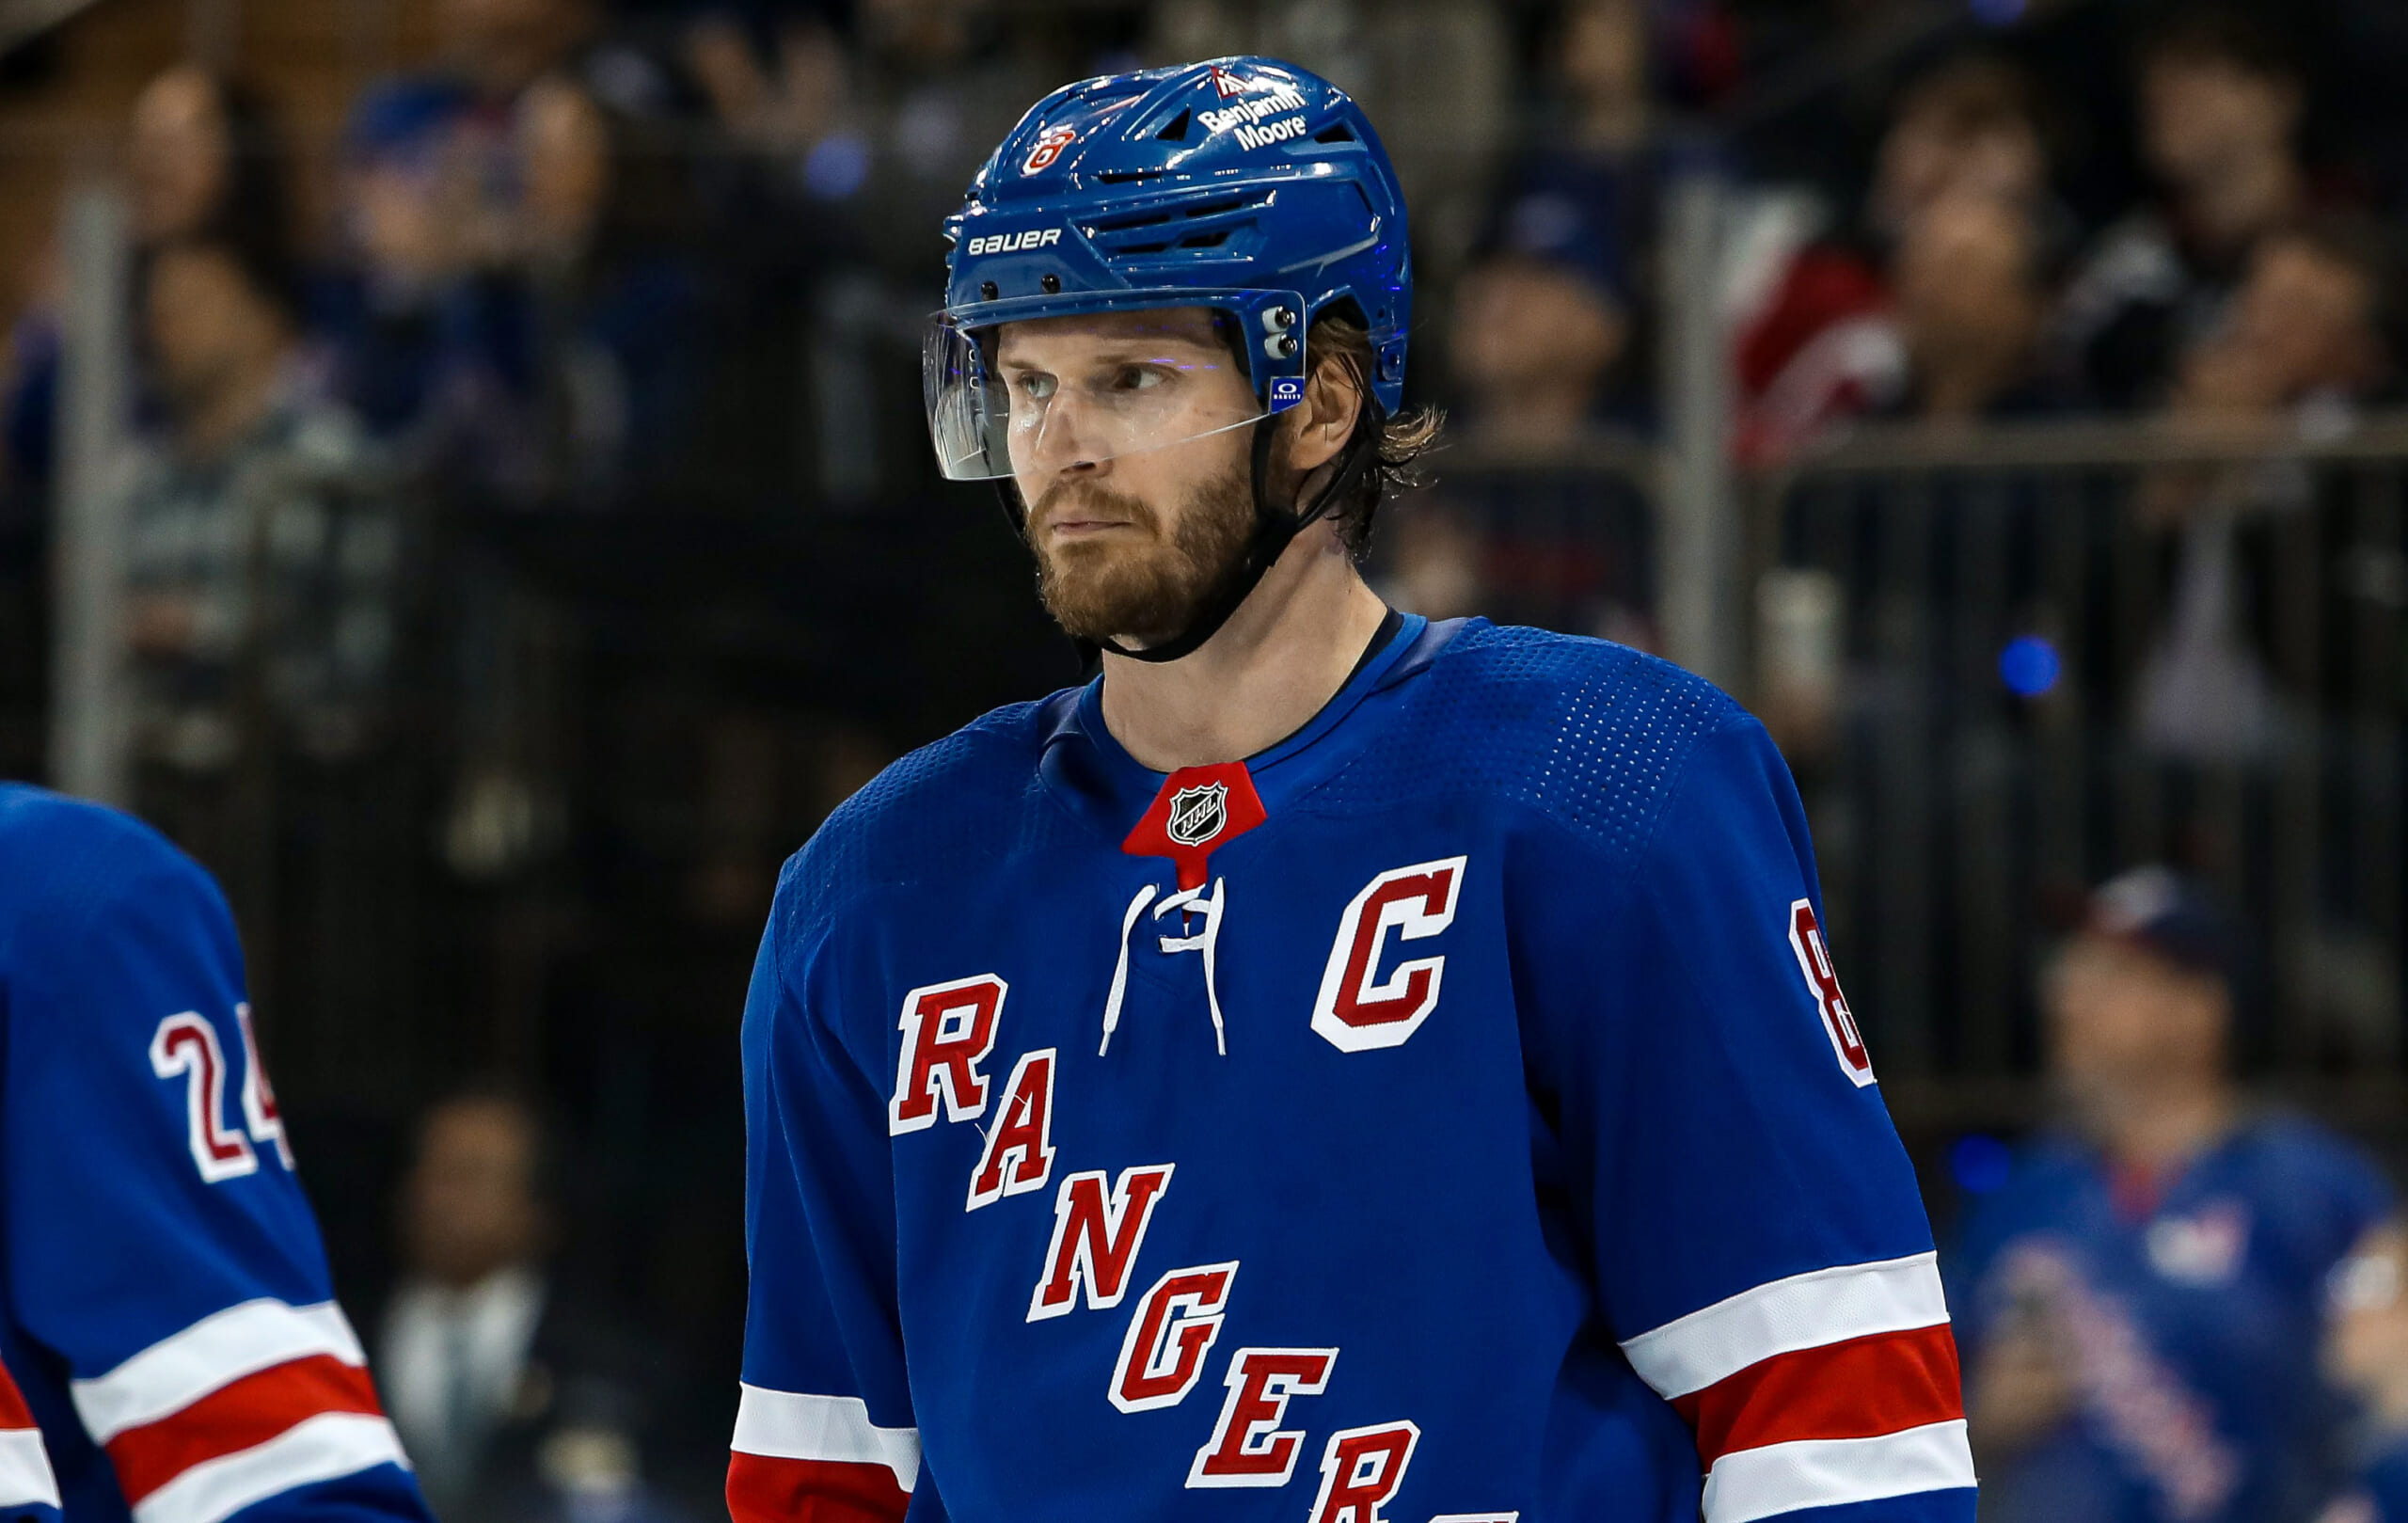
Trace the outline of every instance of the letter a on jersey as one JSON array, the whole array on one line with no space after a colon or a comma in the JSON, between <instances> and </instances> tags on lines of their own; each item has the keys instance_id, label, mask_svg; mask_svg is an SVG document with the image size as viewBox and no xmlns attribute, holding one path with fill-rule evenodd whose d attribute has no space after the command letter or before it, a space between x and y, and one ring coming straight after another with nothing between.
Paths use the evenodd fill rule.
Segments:
<instances>
[{"instance_id":1,"label":"letter a on jersey","mask_svg":"<svg viewBox=\"0 0 2408 1523\"><path fill-rule=\"evenodd\" d=\"M1383 980L1379 973L1390 940L1410 941L1433 938L1452 925L1467 858L1459 856L1383 872L1355 896L1342 915L1315 1005L1311 1029L1345 1053L1400 1046L1416 1032L1438 1004L1445 958L1437 956L1402 961Z\"/></svg>"},{"instance_id":2,"label":"letter a on jersey","mask_svg":"<svg viewBox=\"0 0 2408 1523\"><path fill-rule=\"evenodd\" d=\"M1054 1155L1052 1134L1054 1076L1058 1050L1050 1047L1027 1054L1019 1060L1007 1083L1002 1115L989 1135L979 1164L973 1176L965 1210L974 1211L1004 1198L1040 1189L1050 1178Z\"/></svg>"}]
</instances>

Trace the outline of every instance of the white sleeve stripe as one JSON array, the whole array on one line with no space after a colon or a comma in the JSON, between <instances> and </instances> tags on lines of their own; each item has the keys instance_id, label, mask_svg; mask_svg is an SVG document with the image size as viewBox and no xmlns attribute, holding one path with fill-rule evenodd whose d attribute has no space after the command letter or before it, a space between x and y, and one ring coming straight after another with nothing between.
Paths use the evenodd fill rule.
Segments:
<instances>
[{"instance_id":1,"label":"white sleeve stripe","mask_svg":"<svg viewBox=\"0 0 2408 1523\"><path fill-rule=\"evenodd\" d=\"M1874 1335L1936 1325L1949 1321L1935 1255L1928 1252L1902 1259L1814 1271L1761 1285L1627 1340L1620 1346L1636 1372L1667 1401L1698 1391L1772 1356Z\"/></svg>"},{"instance_id":2,"label":"white sleeve stripe","mask_svg":"<svg viewBox=\"0 0 2408 1523\"><path fill-rule=\"evenodd\" d=\"M243 1303L212 1315L131 1356L106 1374L71 1383L71 1398L93 1442L104 1445L123 1431L163 1419L244 1376L300 1358L327 1355L352 1366L365 1366L365 1354L340 1308L332 1301L300 1308L269 1298Z\"/></svg>"},{"instance_id":3,"label":"white sleeve stripe","mask_svg":"<svg viewBox=\"0 0 2408 1523\"><path fill-rule=\"evenodd\" d=\"M1798 1511L1976 1485L1965 1420L1956 1420L1869 1438L1793 1441L1724 1454L1707 1476L1703 1496L1703 1523L1745 1523Z\"/></svg>"},{"instance_id":4,"label":"white sleeve stripe","mask_svg":"<svg viewBox=\"0 0 2408 1523\"><path fill-rule=\"evenodd\" d=\"M11 1508L30 1504L43 1504L55 1509L63 1505L39 1431L35 1429L0 1430L0 1508Z\"/></svg>"},{"instance_id":5,"label":"white sleeve stripe","mask_svg":"<svg viewBox=\"0 0 2408 1523\"><path fill-rule=\"evenodd\" d=\"M297 1487L338 1478L385 1464L407 1465L398 1436L384 1418L354 1413L325 1413L301 1422L260 1445L197 1464L151 1493L132 1509L135 1523L215 1523L246 1507Z\"/></svg>"},{"instance_id":6,"label":"white sleeve stripe","mask_svg":"<svg viewBox=\"0 0 2408 1523\"><path fill-rule=\"evenodd\" d=\"M731 1449L762 1457L883 1465L893 1471L902 1491L914 1491L921 1460L921 1442L917 1428L881 1428L871 1423L865 1403L860 1399L785 1392L746 1384L741 1387L741 1399Z\"/></svg>"}]
</instances>

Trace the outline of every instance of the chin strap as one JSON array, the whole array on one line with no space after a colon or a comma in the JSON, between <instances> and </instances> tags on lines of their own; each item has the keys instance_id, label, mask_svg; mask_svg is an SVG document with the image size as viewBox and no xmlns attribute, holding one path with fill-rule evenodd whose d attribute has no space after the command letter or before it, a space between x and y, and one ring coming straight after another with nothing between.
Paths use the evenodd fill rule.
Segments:
<instances>
[{"instance_id":1,"label":"chin strap","mask_svg":"<svg viewBox=\"0 0 2408 1523\"><path fill-rule=\"evenodd\" d=\"M1131 648L1108 640L1096 643L1096 647L1123 658L1151 663L1172 662L1190 655L1214 636L1247 599L1299 532L1328 516L1334 504L1359 483L1374 460L1384 420L1376 403L1366 397L1364 413L1340 453L1333 475L1308 506L1301 510L1274 504L1269 491L1269 464L1279 415L1268 415L1255 424L1251 462L1254 525L1244 553L1206 597L1196 618L1186 628L1168 640L1141 648ZM1089 643L1080 642L1084 655Z\"/></svg>"}]
</instances>

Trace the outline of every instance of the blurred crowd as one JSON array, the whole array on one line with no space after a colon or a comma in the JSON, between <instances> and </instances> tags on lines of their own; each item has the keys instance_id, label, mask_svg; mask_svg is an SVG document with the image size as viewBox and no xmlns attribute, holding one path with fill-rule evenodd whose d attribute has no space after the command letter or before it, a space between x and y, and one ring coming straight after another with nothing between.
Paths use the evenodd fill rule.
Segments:
<instances>
[{"instance_id":1,"label":"blurred crowd","mask_svg":"<svg viewBox=\"0 0 2408 1523\"><path fill-rule=\"evenodd\" d=\"M1706 175L1725 189L1716 300L1730 329L1737 457L1773 466L1867 419L1961 422L2110 414L2334 432L2396 394L2402 287L2389 216L2408 191L2408 111L2363 82L2408 53L2408 25L2383 4L1849 4L1824 15L1769 0L1320 0L1288 6L1191 0L1065 11L992 0L707 0L608 8L598 0L439 0L436 57L357 99L330 154L335 183L298 195L289 134L263 84L190 65L152 81L127 123L143 436L155 446L134 484L146 755L194 770L225 764L231 712L246 701L281 717L312 754L355 754L372 738L407 614L394 590L415 547L391 494L414 482L477 509L890 510L931 500L913 357L941 278L939 227L986 150L1028 103L1068 76L1181 57L1257 50L1293 57L1354 89L1382 124L1410 193L1423 293L1413 388L1450 410L1460 449L1540 471L1656 430L1667 257L1663 205L1672 184ZM1493 526L1501 510L1473 479L1414 516L1381 563L1399 597L1434 613L1472 607L1649 641L1656 588L1642 505L1589 475L1552 489L1617 529L1567 563ZM56 470L58 314L38 304L16 322L0 436L16 500L41 502ZM283 608L248 695L230 673L250 597ZM2208 491L2170 483L2157 511L2177 525ZM1793 76L1837 57L1839 72L1801 92ZM285 500L236 519L213 502Z\"/></svg>"},{"instance_id":2,"label":"blurred crowd","mask_svg":"<svg viewBox=\"0 0 2408 1523\"><path fill-rule=\"evenodd\" d=\"M2330 440L2408 395L2408 288L2396 246L2408 197L2408 12L2391 0L434 0L433 55L364 91L324 152L303 153L271 79L188 63L150 80L125 122L132 443L99 483L122 513L136 805L228 879L297 1116L387 1059L343 1023L432 1031L379 1097L399 1113L489 1067L533 1085L463 1088L421 1115L407 1159L345 1165L344 1118L322 1118L331 1177L400 1198L393 1218L328 1212L337 1266L373 1296L388 1401L443 1516L629 1518L707 1510L740 1304L729 1071L747 956L780 855L904 742L1069 674L1021 656L1043 636L992 513L933 477L921 420L919 344L943 283L940 227L990 146L1050 87L1095 72L1244 52L1292 57L1361 97L1406 180L1422 294L1410 391L1450 414L1438 484L1384 525L1370 565L1393 602L1656 643L1660 597L1649 450L1662 433L1671 197L1687 181L1719 188L1712 301L1730 336L1731 451L1751 481L1894 423L1941 429L2089 417ZM2019 1150L1972 1137L1950 1161L1966 1210L1948 1260L1990 1515L2005 1520L2408 1521L2408 1251L2375 1165L2306 1120L2256 1108L2236 1076L2261 1033L2264 979L2229 952L2249 941L2189 879L2148 873L2113 882L2036 963L2036 1063L2062 1093L2064 1127ZM2289 722L2246 606L2267 575L2258 525L2317 492L2281 473L2163 466L2116 500L2162 547L2165 610L2121 705L2153 755L2262 761ZM1758 705L1808 784L1896 685L1841 682L1821 658L1856 592L1795 576L1766 580ZM59 485L63 296L17 314L0 391L0 561ZM2408 600L2397 553L2367 597ZM1849 839L1817 815L1829 870ZM1993 566L2009 603L2036 573Z\"/></svg>"}]
</instances>

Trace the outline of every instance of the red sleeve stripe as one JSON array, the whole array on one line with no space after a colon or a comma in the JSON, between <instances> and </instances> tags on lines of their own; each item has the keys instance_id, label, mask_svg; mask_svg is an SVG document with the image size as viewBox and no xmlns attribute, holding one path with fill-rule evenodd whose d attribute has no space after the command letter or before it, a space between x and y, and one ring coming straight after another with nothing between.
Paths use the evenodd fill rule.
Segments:
<instances>
[{"instance_id":1,"label":"red sleeve stripe","mask_svg":"<svg viewBox=\"0 0 2408 1523\"><path fill-rule=\"evenodd\" d=\"M351 1366L365 1366L365 1355L339 1307L330 1302L298 1307L269 1298L240 1304L205 1318L135 1354L103 1374L72 1382L71 1393L78 1414L94 1442L106 1446L120 1432L160 1420L244 1376L296 1360L325 1355Z\"/></svg>"},{"instance_id":2,"label":"red sleeve stripe","mask_svg":"<svg viewBox=\"0 0 2408 1523\"><path fill-rule=\"evenodd\" d=\"M733 1523L900 1523L908 1508L910 1496L897 1485L894 1472L884 1464L792 1459L757 1455L738 1451L732 1453L726 1486L726 1499Z\"/></svg>"},{"instance_id":3,"label":"red sleeve stripe","mask_svg":"<svg viewBox=\"0 0 2408 1523\"><path fill-rule=\"evenodd\" d=\"M34 1503L57 1510L62 1501L38 1429L27 1427L0 1429L0 1509L18 1509Z\"/></svg>"},{"instance_id":4,"label":"red sleeve stripe","mask_svg":"<svg viewBox=\"0 0 2408 1523\"><path fill-rule=\"evenodd\" d=\"M36 1424L18 1387L5 1367L0 1367L0 1430L32 1429Z\"/></svg>"},{"instance_id":5,"label":"red sleeve stripe","mask_svg":"<svg viewBox=\"0 0 2408 1523\"><path fill-rule=\"evenodd\" d=\"M1676 1399L1671 1404L1695 1430L1701 1461L1710 1468L1726 1453L1796 1441L1872 1437L1963 1418L1956 1348L1950 1326L1941 1325L1774 1356L1703 1389Z\"/></svg>"},{"instance_id":6,"label":"red sleeve stripe","mask_svg":"<svg viewBox=\"0 0 2408 1523\"><path fill-rule=\"evenodd\" d=\"M895 1488L907 1494L916 1485L922 1454L917 1428L878 1426L871 1421L865 1403L860 1399L790 1392L748 1384L741 1387L740 1405L731 1447L737 1453L765 1458L879 1467L889 1471Z\"/></svg>"},{"instance_id":7,"label":"red sleeve stripe","mask_svg":"<svg viewBox=\"0 0 2408 1523\"><path fill-rule=\"evenodd\" d=\"M1667 1402L1699 1391L1774 1356L1872 1336L1946 1324L1949 1319L1933 1253L1818 1270L1763 1284L1633 1337L1620 1345L1635 1371Z\"/></svg>"},{"instance_id":8,"label":"red sleeve stripe","mask_svg":"<svg viewBox=\"0 0 2408 1523\"><path fill-rule=\"evenodd\" d=\"M191 1466L132 1507L134 1523L217 1523L246 1508L306 1485L341 1478L384 1465L407 1466L396 1434L384 1417L331 1410L311 1416L260 1444Z\"/></svg>"},{"instance_id":9,"label":"red sleeve stripe","mask_svg":"<svg viewBox=\"0 0 2408 1523\"><path fill-rule=\"evenodd\" d=\"M377 1397L366 1371L325 1355L288 1363L238 1379L167 1418L121 1432L104 1446L129 1504L136 1505L194 1467L260 1446L313 1417L332 1412L379 1417Z\"/></svg>"}]
</instances>

